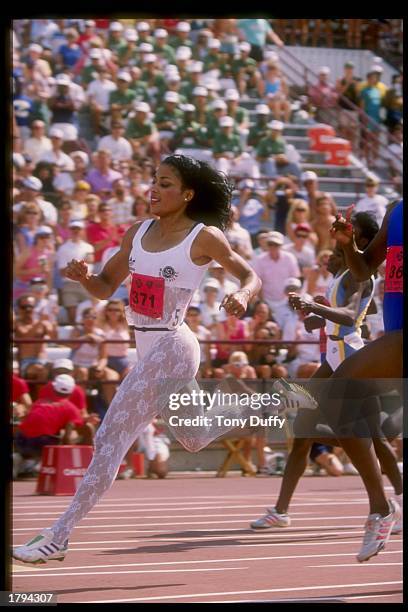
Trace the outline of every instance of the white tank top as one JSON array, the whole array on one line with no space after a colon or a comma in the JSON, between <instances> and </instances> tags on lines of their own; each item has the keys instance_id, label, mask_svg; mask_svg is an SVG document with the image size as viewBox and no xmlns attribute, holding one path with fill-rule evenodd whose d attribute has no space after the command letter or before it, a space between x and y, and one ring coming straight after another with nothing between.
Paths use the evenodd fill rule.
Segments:
<instances>
[{"instance_id":1,"label":"white tank top","mask_svg":"<svg viewBox=\"0 0 408 612\"><path fill-rule=\"evenodd\" d=\"M161 319L152 318L146 315L134 312L128 305L125 310L128 324L139 327L166 327L170 329L177 329L183 322L187 308L194 293L200 284L211 262L200 266L193 263L190 252L193 241L205 225L202 223L196 224L182 242L171 248L158 252L149 252L143 249L141 242L143 237L154 221L149 219L142 223L133 240L131 252L129 258L129 267L130 273L134 273L163 278L165 282L164 296L163 315Z\"/></svg>"}]
</instances>

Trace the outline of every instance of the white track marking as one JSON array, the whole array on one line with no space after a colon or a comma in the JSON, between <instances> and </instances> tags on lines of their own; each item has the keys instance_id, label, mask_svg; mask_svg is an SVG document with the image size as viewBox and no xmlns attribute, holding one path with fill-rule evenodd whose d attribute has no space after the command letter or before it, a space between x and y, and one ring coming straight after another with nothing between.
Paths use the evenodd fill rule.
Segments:
<instances>
[{"instance_id":1,"label":"white track marking","mask_svg":"<svg viewBox=\"0 0 408 612\"><path fill-rule=\"evenodd\" d=\"M218 572L235 570L250 569L247 567L225 567L221 568L196 568L164 569L142 570L122 570L117 574L140 574L163 573L172 573L212 572ZM47 574L47 580L51 577L71 576L108 575L112 575L112 571L104 571L100 572L81 572L61 573ZM33 577L38 577L37 573L33 574L25 574L24 578ZM103 589L103 585L99 588Z\"/></svg>"}]
</instances>

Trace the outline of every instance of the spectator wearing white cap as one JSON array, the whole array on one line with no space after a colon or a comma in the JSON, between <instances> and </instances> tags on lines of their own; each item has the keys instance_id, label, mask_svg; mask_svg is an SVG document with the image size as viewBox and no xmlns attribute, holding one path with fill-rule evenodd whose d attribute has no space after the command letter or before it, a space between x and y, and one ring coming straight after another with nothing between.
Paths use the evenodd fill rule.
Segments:
<instances>
[{"instance_id":1,"label":"spectator wearing white cap","mask_svg":"<svg viewBox=\"0 0 408 612\"><path fill-rule=\"evenodd\" d=\"M148 97L145 101L149 102L152 106L156 105L158 99L162 97L167 89L166 77L168 73L165 75L161 69L156 64L156 62L149 62L144 64L142 73L140 79L145 83L148 94ZM171 70L178 72L177 67L175 66ZM170 65L166 66L166 70L169 69ZM148 54L152 54L153 48L152 49Z\"/></svg>"},{"instance_id":2,"label":"spectator wearing white cap","mask_svg":"<svg viewBox=\"0 0 408 612\"><path fill-rule=\"evenodd\" d=\"M241 227L249 234L253 248L257 246L257 241L256 237L262 226L266 224L269 220L270 213L262 194L256 188L256 182L251 179L245 179L238 184L239 190L239 200L234 202L236 205L239 222Z\"/></svg>"},{"instance_id":3,"label":"spectator wearing white cap","mask_svg":"<svg viewBox=\"0 0 408 612\"><path fill-rule=\"evenodd\" d=\"M179 21L175 28L175 34L169 38L169 43L174 49L178 49L181 46L186 46L191 48L193 45L192 41L190 38L191 27L189 22L185 21Z\"/></svg>"},{"instance_id":4,"label":"spectator wearing white cap","mask_svg":"<svg viewBox=\"0 0 408 612\"><path fill-rule=\"evenodd\" d=\"M227 106L225 101L220 98L218 98L208 103L208 109L207 116L205 122L205 126L203 129L203 137L205 134L205 145L209 147L213 147L214 140L216 135L220 129L220 125L219 123L221 118L227 115Z\"/></svg>"},{"instance_id":5,"label":"spectator wearing white cap","mask_svg":"<svg viewBox=\"0 0 408 612\"><path fill-rule=\"evenodd\" d=\"M228 229L225 233L227 239L230 244L232 249L243 257L244 259L251 260L253 256L253 250L250 232L244 228L240 221L241 217L241 209L233 204L231 207L231 222Z\"/></svg>"},{"instance_id":6,"label":"spectator wearing white cap","mask_svg":"<svg viewBox=\"0 0 408 612\"><path fill-rule=\"evenodd\" d=\"M227 106L227 115L233 118L235 125L235 129L240 135L242 145L245 150L246 147L246 140L249 132L248 128L249 122L249 118L247 110L239 105L240 94L237 89L231 89L226 90L224 95Z\"/></svg>"},{"instance_id":7,"label":"spectator wearing white cap","mask_svg":"<svg viewBox=\"0 0 408 612\"><path fill-rule=\"evenodd\" d=\"M43 183L35 176L29 176L24 179L22 183L23 190L22 199L18 204L13 205L13 213L18 213L24 205L32 202L39 206L42 212L46 225L55 226L57 222L57 208L50 202L43 199L42 194Z\"/></svg>"},{"instance_id":8,"label":"spectator wearing white cap","mask_svg":"<svg viewBox=\"0 0 408 612\"><path fill-rule=\"evenodd\" d=\"M152 155L157 164L160 160L160 147L157 128L155 123L151 119L151 109L148 103L139 101L134 104L134 110L129 119L125 134L131 144L134 155L144 157Z\"/></svg>"},{"instance_id":9,"label":"spectator wearing white cap","mask_svg":"<svg viewBox=\"0 0 408 612\"><path fill-rule=\"evenodd\" d=\"M274 178L277 174L275 158L277 155L285 153L286 145L284 138L281 136L285 125L280 121L274 120L267 124L269 131L268 135L260 140L256 148L256 158L259 163L261 173Z\"/></svg>"},{"instance_id":10,"label":"spectator wearing white cap","mask_svg":"<svg viewBox=\"0 0 408 612\"><path fill-rule=\"evenodd\" d=\"M125 70L120 70L116 77L117 88L109 93L109 105L111 116L111 122L120 121L126 118L132 107L136 96L134 91L130 87L132 80L131 74Z\"/></svg>"},{"instance_id":11,"label":"spectator wearing white cap","mask_svg":"<svg viewBox=\"0 0 408 612\"><path fill-rule=\"evenodd\" d=\"M176 64L180 74L183 79L187 77L187 66L190 61L192 56L192 52L190 47L186 46L181 46L176 49Z\"/></svg>"},{"instance_id":12,"label":"spectator wearing white cap","mask_svg":"<svg viewBox=\"0 0 408 612\"><path fill-rule=\"evenodd\" d=\"M256 163L248 153L244 152L240 138L238 134L234 132L234 122L233 118L226 115L219 120L220 130L215 134L214 143L212 149L215 165L217 169L227 174L238 175L246 175L256 179L258 170Z\"/></svg>"},{"instance_id":13,"label":"spectator wearing white cap","mask_svg":"<svg viewBox=\"0 0 408 612\"><path fill-rule=\"evenodd\" d=\"M191 61L187 67L187 74L181 85L180 92L186 99L189 103L193 103L193 92L195 88L201 86L202 73L203 67L203 63L200 61Z\"/></svg>"},{"instance_id":14,"label":"spectator wearing white cap","mask_svg":"<svg viewBox=\"0 0 408 612\"><path fill-rule=\"evenodd\" d=\"M98 144L98 150L106 150L110 152L112 161L131 160L133 152L130 142L124 137L124 125L122 121L117 119L113 119L111 125L111 133L101 138Z\"/></svg>"},{"instance_id":15,"label":"spectator wearing white cap","mask_svg":"<svg viewBox=\"0 0 408 612\"><path fill-rule=\"evenodd\" d=\"M316 200L322 193L319 189L319 180L317 174L313 171L307 170L309 171L304 171L301 175L301 180L303 189L301 192L301 197L305 199L308 202L312 216L314 215L316 208Z\"/></svg>"},{"instance_id":16,"label":"spectator wearing white cap","mask_svg":"<svg viewBox=\"0 0 408 612\"><path fill-rule=\"evenodd\" d=\"M319 122L328 124L334 127L337 127L338 117L337 103L338 97L338 93L334 87L329 82L330 69L326 66L322 66L318 71L318 80L316 84L310 86L308 90L308 94L310 101L316 108L315 120Z\"/></svg>"},{"instance_id":17,"label":"spectator wearing white cap","mask_svg":"<svg viewBox=\"0 0 408 612\"><path fill-rule=\"evenodd\" d=\"M192 98L192 104L196 107L195 117L196 121L202 125L206 124L208 114L209 106L209 102L208 89L202 85L198 85L193 88L191 92Z\"/></svg>"},{"instance_id":18,"label":"spectator wearing white cap","mask_svg":"<svg viewBox=\"0 0 408 612\"><path fill-rule=\"evenodd\" d=\"M29 77L28 66L33 72L37 73L44 79L51 78L52 72L50 65L46 60L41 57L43 52L43 47L36 43L31 43L28 48L28 62L24 65L23 63L23 77Z\"/></svg>"},{"instance_id":19,"label":"spectator wearing white cap","mask_svg":"<svg viewBox=\"0 0 408 612\"><path fill-rule=\"evenodd\" d=\"M220 53L221 41L217 38L211 38L208 42L207 49L207 53L203 59L203 73L208 73L215 70L220 70L222 65L223 57Z\"/></svg>"},{"instance_id":20,"label":"spectator wearing white cap","mask_svg":"<svg viewBox=\"0 0 408 612\"><path fill-rule=\"evenodd\" d=\"M261 75L257 67L257 62L249 56L251 50L251 46L247 41L243 41L238 44L239 54L232 62L231 69L236 85L241 96L246 95L250 89L254 90L258 92L261 80Z\"/></svg>"},{"instance_id":21,"label":"spectator wearing white cap","mask_svg":"<svg viewBox=\"0 0 408 612\"><path fill-rule=\"evenodd\" d=\"M106 66L106 60L104 57L103 50L99 48L95 47L91 47L88 53L88 60L85 65L80 72L80 80L81 84L85 89L88 87L89 83L98 78L98 68L102 66Z\"/></svg>"},{"instance_id":22,"label":"spectator wearing white cap","mask_svg":"<svg viewBox=\"0 0 408 612\"><path fill-rule=\"evenodd\" d=\"M56 165L60 168L67 172L72 172L74 169L74 163L70 156L65 153L62 149L64 141L64 132L59 128L54 126L49 130L49 135L52 147L51 150L46 152L41 156L40 161L45 161Z\"/></svg>"},{"instance_id":23,"label":"spectator wearing white cap","mask_svg":"<svg viewBox=\"0 0 408 612\"><path fill-rule=\"evenodd\" d=\"M380 185L379 179L374 175L370 175L366 177L365 186L365 195L357 201L355 208L354 213L367 212L374 216L379 226L381 225L386 212L386 208L388 204L387 198L382 195L377 193Z\"/></svg>"},{"instance_id":24,"label":"spectator wearing white cap","mask_svg":"<svg viewBox=\"0 0 408 612\"><path fill-rule=\"evenodd\" d=\"M92 272L94 257L94 247L84 239L85 235L84 231L85 225L83 221L74 219L69 223L70 238L63 243L56 252L56 265L62 277L61 300L62 306L66 309L68 317L69 324L74 325L77 307L83 301L89 299L89 293L78 283L63 276L64 269L72 259L83 260L87 263Z\"/></svg>"},{"instance_id":25,"label":"spectator wearing white cap","mask_svg":"<svg viewBox=\"0 0 408 612\"><path fill-rule=\"evenodd\" d=\"M282 249L284 242L284 236L279 232L273 231L268 234L267 241L268 251L254 258L252 264L254 269L262 281L261 299L267 302L272 310L273 317L280 327L282 326L282 319L285 309L287 301L287 297L284 290L284 285L288 277L300 278L301 273L296 258L293 254Z\"/></svg>"},{"instance_id":26,"label":"spectator wearing white cap","mask_svg":"<svg viewBox=\"0 0 408 612\"><path fill-rule=\"evenodd\" d=\"M48 105L51 112L51 121L52 127L62 131L64 141L75 141L78 137L78 119L77 112L84 100L84 93L80 85L75 86L81 90L76 89L73 95L73 84L70 78L67 74L62 73L55 76L55 91L48 101Z\"/></svg>"},{"instance_id":27,"label":"spectator wearing white cap","mask_svg":"<svg viewBox=\"0 0 408 612\"><path fill-rule=\"evenodd\" d=\"M119 47L117 53L119 66L122 68L137 65L139 60L138 49L138 43L139 37L137 31L133 28L129 28L124 31L124 36L125 44Z\"/></svg>"},{"instance_id":28,"label":"spectator wearing white cap","mask_svg":"<svg viewBox=\"0 0 408 612\"><path fill-rule=\"evenodd\" d=\"M183 117L180 124L177 128L169 144L170 149L189 156L196 157L195 153L197 148L200 148L202 141L202 126L194 119L196 108L193 104L182 104L180 107L183 112Z\"/></svg>"},{"instance_id":29,"label":"spectator wearing white cap","mask_svg":"<svg viewBox=\"0 0 408 612\"><path fill-rule=\"evenodd\" d=\"M202 324L210 331L214 329L217 323L225 318L220 308L221 301L220 296L221 291L221 286L218 280L214 278L210 278L205 281L200 289L202 296L202 302L200 306L201 310L201 316Z\"/></svg>"},{"instance_id":30,"label":"spectator wearing white cap","mask_svg":"<svg viewBox=\"0 0 408 612\"><path fill-rule=\"evenodd\" d=\"M163 106L157 108L154 116L154 120L159 131L161 150L164 153L168 153L170 150L168 146L168 142L173 136L183 117L183 113L179 107L180 99L178 93L173 91L166 91L163 97L164 102Z\"/></svg>"},{"instance_id":31,"label":"spectator wearing white cap","mask_svg":"<svg viewBox=\"0 0 408 612\"><path fill-rule=\"evenodd\" d=\"M153 46L154 42L154 38L151 33L151 27L149 23L145 21L140 21L136 23L136 28L139 38L139 44L147 43ZM152 48L150 52L153 52L153 48Z\"/></svg>"},{"instance_id":32,"label":"spectator wearing white cap","mask_svg":"<svg viewBox=\"0 0 408 612\"><path fill-rule=\"evenodd\" d=\"M124 27L122 23L118 21L114 21L110 23L108 40L106 46L118 57L120 53L127 45L124 35Z\"/></svg>"},{"instance_id":33,"label":"spectator wearing white cap","mask_svg":"<svg viewBox=\"0 0 408 612\"><path fill-rule=\"evenodd\" d=\"M45 131L46 126L44 121L38 119L32 122L30 127L31 135L28 139L24 141L23 148L23 153L30 156L35 166L40 160L42 155L52 150L51 140L46 136Z\"/></svg>"},{"instance_id":34,"label":"spectator wearing white cap","mask_svg":"<svg viewBox=\"0 0 408 612\"><path fill-rule=\"evenodd\" d=\"M157 55L160 66L163 68L168 64L176 64L176 57L175 50L172 46L167 43L169 39L167 30L163 28L159 28L154 31L153 35L154 43L154 53Z\"/></svg>"},{"instance_id":35,"label":"spectator wearing white cap","mask_svg":"<svg viewBox=\"0 0 408 612\"><path fill-rule=\"evenodd\" d=\"M72 376L74 370L74 366L71 359L62 358L54 361L51 365L51 373L50 371L51 379L46 384L41 387L38 394L38 399L55 401L57 397L53 382L57 376L64 375ZM76 405L85 419L88 415L85 391L80 385L76 384L67 398L69 401Z\"/></svg>"},{"instance_id":36,"label":"spectator wearing white cap","mask_svg":"<svg viewBox=\"0 0 408 612\"><path fill-rule=\"evenodd\" d=\"M111 92L118 88L111 78L110 74L105 66L102 65L97 68L98 77L89 84L87 91L87 97L89 105L92 126L94 135L97 136L101 135L103 131L103 123L109 115L110 109L109 104Z\"/></svg>"}]
</instances>

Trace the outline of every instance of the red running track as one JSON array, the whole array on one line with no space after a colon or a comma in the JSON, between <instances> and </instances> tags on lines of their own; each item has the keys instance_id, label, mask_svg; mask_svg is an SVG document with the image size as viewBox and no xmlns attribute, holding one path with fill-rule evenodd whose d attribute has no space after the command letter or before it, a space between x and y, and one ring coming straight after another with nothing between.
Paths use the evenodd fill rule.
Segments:
<instances>
[{"instance_id":1,"label":"red running track","mask_svg":"<svg viewBox=\"0 0 408 612\"><path fill-rule=\"evenodd\" d=\"M263 514L266 506L275 500L280 481L277 477L243 478L234 474L219 480L211 474L173 474L163 481L142 479L116 482L95 508L77 527L71 535L70 550L63 563L55 561L39 567L35 567L13 562L13 591L55 592L60 603L81 602L187 603L228 602L325 601L343 603L402 603L402 535L392 536L385 550L365 564L356 563L355 556L360 547L367 510L367 499L359 477L307 477L302 480L291 507L292 527L257 533L249 529L249 522ZM71 498L34 495L35 482L14 482L13 544L17 545L25 542L41 529L50 525L66 507Z\"/></svg>"}]
</instances>

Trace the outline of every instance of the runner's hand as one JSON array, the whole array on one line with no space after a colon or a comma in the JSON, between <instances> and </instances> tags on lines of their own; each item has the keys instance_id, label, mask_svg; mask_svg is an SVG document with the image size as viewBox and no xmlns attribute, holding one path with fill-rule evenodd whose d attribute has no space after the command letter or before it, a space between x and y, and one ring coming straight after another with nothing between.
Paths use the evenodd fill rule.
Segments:
<instances>
[{"instance_id":1,"label":"runner's hand","mask_svg":"<svg viewBox=\"0 0 408 612\"><path fill-rule=\"evenodd\" d=\"M354 205L354 204L348 207L345 218L341 216L341 214L336 215L336 219L334 222L330 231L331 236L342 246L347 246L353 241L354 237L354 232L352 224L350 220Z\"/></svg>"},{"instance_id":2,"label":"runner's hand","mask_svg":"<svg viewBox=\"0 0 408 612\"><path fill-rule=\"evenodd\" d=\"M68 264L66 268L62 270L62 275L72 280L80 282L88 278L88 267L85 261L83 260L80 261L73 259Z\"/></svg>"},{"instance_id":3,"label":"runner's hand","mask_svg":"<svg viewBox=\"0 0 408 612\"><path fill-rule=\"evenodd\" d=\"M249 292L245 290L241 290L232 294L226 295L223 300L219 308L221 309L223 307L229 315L233 315L239 318L246 312L249 298Z\"/></svg>"}]
</instances>

